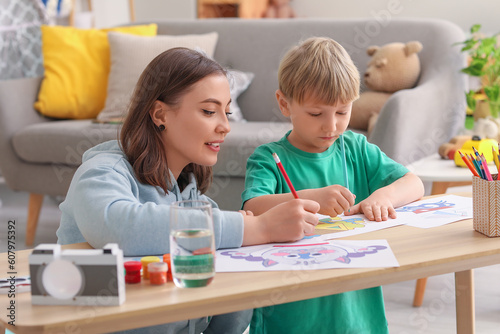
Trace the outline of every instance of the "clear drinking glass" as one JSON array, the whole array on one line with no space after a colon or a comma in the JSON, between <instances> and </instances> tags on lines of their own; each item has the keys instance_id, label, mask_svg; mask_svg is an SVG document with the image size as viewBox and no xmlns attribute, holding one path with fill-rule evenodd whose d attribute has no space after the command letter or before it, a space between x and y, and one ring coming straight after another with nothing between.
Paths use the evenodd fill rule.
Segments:
<instances>
[{"instance_id":1,"label":"clear drinking glass","mask_svg":"<svg viewBox=\"0 0 500 334\"><path fill-rule=\"evenodd\" d=\"M173 280L176 286L185 288L206 286L212 281L215 274L215 246L213 225L212 210L210 203L206 201L192 200L174 202L171 206L170 213L170 250Z\"/></svg>"}]
</instances>

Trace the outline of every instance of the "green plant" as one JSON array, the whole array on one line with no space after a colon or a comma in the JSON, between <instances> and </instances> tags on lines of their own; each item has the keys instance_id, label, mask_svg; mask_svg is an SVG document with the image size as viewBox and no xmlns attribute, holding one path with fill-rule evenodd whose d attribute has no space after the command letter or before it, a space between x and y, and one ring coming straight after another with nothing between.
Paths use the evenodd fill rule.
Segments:
<instances>
[{"instance_id":1,"label":"green plant","mask_svg":"<svg viewBox=\"0 0 500 334\"><path fill-rule=\"evenodd\" d=\"M500 108L500 49L497 38L498 34L488 37L481 37L480 30L482 25L476 24L471 27L470 32L472 37L460 43L464 45L461 50L468 53L470 60L469 65L461 70L470 76L481 77L481 91L470 91L466 93L467 102L468 106L471 110L475 110L476 104L476 93L484 93L488 101L491 115L496 118L499 116Z\"/></svg>"}]
</instances>

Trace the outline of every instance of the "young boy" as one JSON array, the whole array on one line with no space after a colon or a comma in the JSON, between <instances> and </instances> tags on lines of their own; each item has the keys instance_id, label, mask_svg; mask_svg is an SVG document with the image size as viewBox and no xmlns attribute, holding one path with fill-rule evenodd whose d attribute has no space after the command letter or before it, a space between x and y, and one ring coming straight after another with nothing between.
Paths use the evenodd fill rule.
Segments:
<instances>
[{"instance_id":1,"label":"young boy","mask_svg":"<svg viewBox=\"0 0 500 334\"><path fill-rule=\"evenodd\" d=\"M326 38L310 38L290 50L281 61L278 73L279 85L276 96L282 114L291 120L293 127L280 141L259 146L248 160L245 187L242 197L245 209L257 215L276 205L292 198L290 191L273 158L272 153L277 153L300 198L315 200L320 204L320 213L335 216L343 212L347 215L362 213L370 220L380 221L396 217L395 207L414 201L423 196L424 188L419 178L389 158L376 146L367 142L365 136L346 130L350 119L352 102L358 98L360 81L358 70L343 47L333 40ZM267 307L254 310L251 333L388 333L381 287L373 288ZM343 135L349 188L345 185L340 135Z\"/></svg>"}]
</instances>

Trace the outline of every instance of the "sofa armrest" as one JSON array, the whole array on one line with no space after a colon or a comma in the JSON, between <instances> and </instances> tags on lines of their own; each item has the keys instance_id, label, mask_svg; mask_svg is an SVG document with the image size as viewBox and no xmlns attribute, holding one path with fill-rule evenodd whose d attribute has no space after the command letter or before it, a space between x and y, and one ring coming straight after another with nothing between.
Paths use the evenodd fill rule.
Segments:
<instances>
[{"instance_id":1,"label":"sofa armrest","mask_svg":"<svg viewBox=\"0 0 500 334\"><path fill-rule=\"evenodd\" d=\"M11 172L15 173L16 166L19 162L19 159L14 152L11 141L13 134L19 130L31 124L49 121L45 117L41 116L33 107L34 102L36 101L42 77L37 77L33 78L28 78L0 81L0 169L7 180Z\"/></svg>"},{"instance_id":2,"label":"sofa armrest","mask_svg":"<svg viewBox=\"0 0 500 334\"><path fill-rule=\"evenodd\" d=\"M7 130L9 138L13 132L30 124L42 122L47 120L34 109L33 105L37 98L42 78L43 77L35 77L33 78L26 78L11 80L0 81L0 127L3 137Z\"/></svg>"},{"instance_id":3,"label":"sofa armrest","mask_svg":"<svg viewBox=\"0 0 500 334\"><path fill-rule=\"evenodd\" d=\"M392 95L382 109L376 124L368 140L377 145L391 158L405 165L437 152L439 146L458 133L464 126L466 105L465 92L467 85L466 77L458 72L451 76L437 76L432 80L428 80L423 84L412 89L399 91Z\"/></svg>"}]
</instances>

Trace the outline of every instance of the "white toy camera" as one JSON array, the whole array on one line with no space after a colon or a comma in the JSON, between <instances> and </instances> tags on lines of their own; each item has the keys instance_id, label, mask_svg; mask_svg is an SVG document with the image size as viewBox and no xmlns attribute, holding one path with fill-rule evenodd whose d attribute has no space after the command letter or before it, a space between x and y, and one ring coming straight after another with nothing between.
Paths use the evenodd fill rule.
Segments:
<instances>
[{"instance_id":1,"label":"white toy camera","mask_svg":"<svg viewBox=\"0 0 500 334\"><path fill-rule=\"evenodd\" d=\"M104 249L71 249L61 250L61 246L57 244L40 244L32 252L29 257L31 285L32 304L45 305L85 305L106 306L121 305L125 300L125 292L123 258L123 252L119 249L117 244L105 244Z\"/></svg>"}]
</instances>

